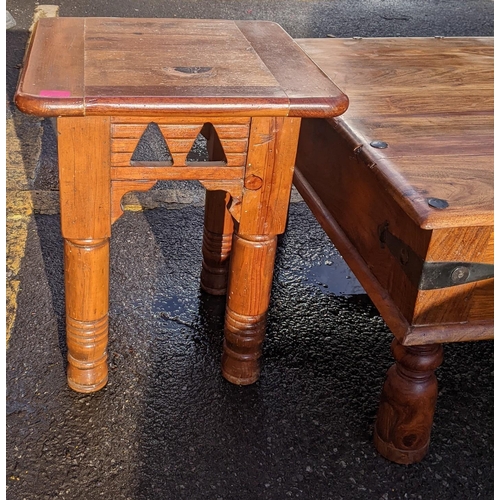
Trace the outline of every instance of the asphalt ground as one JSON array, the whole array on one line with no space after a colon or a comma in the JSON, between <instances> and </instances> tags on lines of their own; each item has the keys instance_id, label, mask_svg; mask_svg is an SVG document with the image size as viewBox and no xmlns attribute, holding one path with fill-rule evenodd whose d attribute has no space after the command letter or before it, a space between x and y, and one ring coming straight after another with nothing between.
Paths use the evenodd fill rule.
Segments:
<instances>
[{"instance_id":1,"label":"asphalt ground","mask_svg":"<svg viewBox=\"0 0 500 500\"><path fill-rule=\"evenodd\" d=\"M110 303L110 380L106 388L94 395L80 395L66 388L65 372L63 270L57 199L57 162L55 138L50 122L17 113L11 101L36 3L7 0L7 6L18 25L7 33L7 252L8 299L6 481L8 499L273 499L291 498L314 499L464 499L493 497L493 341L445 345L445 361L437 373L440 389L430 452L421 463L406 467L390 463L377 454L372 443L372 428L385 372L392 363L389 347L392 335L302 201L292 203L287 233L280 239L260 382L248 387L234 387L219 376L224 300L199 291L203 191L195 184L163 183L146 197L129 196L126 214L113 225ZM93 2L60 2L60 15L268 19L280 23L293 37L342 36L493 36L493 1L369 1L167 2Z\"/></svg>"}]
</instances>

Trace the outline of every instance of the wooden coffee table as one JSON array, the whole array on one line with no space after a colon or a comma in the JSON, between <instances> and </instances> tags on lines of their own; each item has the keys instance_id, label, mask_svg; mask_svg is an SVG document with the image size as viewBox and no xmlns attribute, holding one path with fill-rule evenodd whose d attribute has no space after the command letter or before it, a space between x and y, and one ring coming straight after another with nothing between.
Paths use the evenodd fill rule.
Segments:
<instances>
[{"instance_id":1,"label":"wooden coffee table","mask_svg":"<svg viewBox=\"0 0 500 500\"><path fill-rule=\"evenodd\" d=\"M56 18L39 20L29 48L16 95L16 105L26 113L57 118L62 233L64 240L68 383L75 391L92 392L105 386L107 379L109 244L112 223L122 215L120 200L127 191L150 189L159 180L199 180L207 190L203 258L202 287L211 293L225 294L229 253L231 249L222 369L225 379L237 384L250 384L257 380L271 286L277 237L285 228L301 117L334 117L345 111L348 101L344 94L328 79L281 28L274 23L254 21L94 18ZM163 156L146 161L136 158L135 149L148 126L164 139ZM200 162L190 155L192 145L200 133L208 140L209 162Z\"/></svg>"},{"instance_id":2,"label":"wooden coffee table","mask_svg":"<svg viewBox=\"0 0 500 500\"><path fill-rule=\"evenodd\" d=\"M383 390L374 433L376 447L386 458L401 463L417 462L427 453L437 394L437 384L434 371L442 362L442 343L493 338L493 38L388 38L384 39L311 39L297 41L318 65L350 98L349 110L342 117L329 120L303 119L294 182L310 208L365 289L395 336L391 349L397 362L389 371Z\"/></svg>"}]
</instances>

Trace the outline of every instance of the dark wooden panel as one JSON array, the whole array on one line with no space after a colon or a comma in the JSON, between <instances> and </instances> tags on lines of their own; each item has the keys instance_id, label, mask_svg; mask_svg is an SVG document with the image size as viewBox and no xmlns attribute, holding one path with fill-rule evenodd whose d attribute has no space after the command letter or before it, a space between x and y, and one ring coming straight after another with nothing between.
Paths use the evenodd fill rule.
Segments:
<instances>
[{"instance_id":1,"label":"dark wooden panel","mask_svg":"<svg viewBox=\"0 0 500 500\"><path fill-rule=\"evenodd\" d=\"M411 323L417 293L417 289L402 269L398 261L380 241L379 231L382 225L386 224L391 233L408 244L423 261L425 257L432 232L419 228L386 191L372 169L356 152L356 143L351 142L349 137L341 135L342 129L334 130L330 121L315 119L303 119L296 162L296 166L354 246L382 287L386 289L407 321Z\"/></svg>"},{"instance_id":2,"label":"dark wooden panel","mask_svg":"<svg viewBox=\"0 0 500 500\"><path fill-rule=\"evenodd\" d=\"M369 265L361 256L326 206L323 201L313 189L300 170L296 167L293 181L295 186L320 224L344 259L356 276L391 330L394 335L401 343L411 329L407 320L402 314L387 291L375 277Z\"/></svg>"}]
</instances>

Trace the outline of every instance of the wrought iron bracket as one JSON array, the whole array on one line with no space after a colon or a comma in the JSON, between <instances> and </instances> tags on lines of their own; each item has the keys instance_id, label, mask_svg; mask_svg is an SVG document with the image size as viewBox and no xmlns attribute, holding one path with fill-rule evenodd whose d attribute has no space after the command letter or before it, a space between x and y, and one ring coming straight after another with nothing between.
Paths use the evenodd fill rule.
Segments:
<instances>
[{"instance_id":1,"label":"wrought iron bracket","mask_svg":"<svg viewBox=\"0 0 500 500\"><path fill-rule=\"evenodd\" d=\"M448 262L427 262L414 251L410 246L390 232L388 228L387 222L379 226L379 238L383 248L387 248L396 259L403 270L413 284L420 290L432 290L446 288L489 279L494 277L494 265L485 263L454 261Z\"/></svg>"}]
</instances>

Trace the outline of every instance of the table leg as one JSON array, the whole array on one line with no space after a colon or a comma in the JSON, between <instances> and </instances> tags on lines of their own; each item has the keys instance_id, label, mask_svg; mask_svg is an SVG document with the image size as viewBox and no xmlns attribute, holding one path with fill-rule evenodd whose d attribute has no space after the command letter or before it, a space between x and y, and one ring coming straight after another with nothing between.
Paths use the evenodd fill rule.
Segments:
<instances>
[{"instance_id":1,"label":"table leg","mask_svg":"<svg viewBox=\"0 0 500 500\"><path fill-rule=\"evenodd\" d=\"M203 243L202 251L203 255L201 278L201 288L212 295L222 295L226 294L230 252L232 244L233 226L233 219L227 209L227 205L230 200L230 195L224 191L219 190L213 191L206 191Z\"/></svg>"},{"instance_id":2,"label":"table leg","mask_svg":"<svg viewBox=\"0 0 500 500\"><path fill-rule=\"evenodd\" d=\"M107 360L109 272L109 240L111 231L110 198L110 125L108 117L64 117L57 120L62 235L64 240L66 319L68 358L67 378L69 386L76 391L85 393L97 391L106 384L108 375Z\"/></svg>"},{"instance_id":3,"label":"table leg","mask_svg":"<svg viewBox=\"0 0 500 500\"><path fill-rule=\"evenodd\" d=\"M270 297L278 234L285 230L300 123L298 118L262 118L252 118L241 208L241 217L234 234L229 272L222 368L223 376L230 382L241 385L248 385L258 380L260 373L259 360L266 327L266 318Z\"/></svg>"},{"instance_id":4,"label":"table leg","mask_svg":"<svg viewBox=\"0 0 500 500\"><path fill-rule=\"evenodd\" d=\"M225 337L223 350L222 367L223 376L230 382L241 385L251 384L258 380L260 372L259 361L263 341L265 336L267 309L269 304L277 242L277 236L250 237L243 235L235 234L233 238L233 252L230 265L228 294L226 310L225 331Z\"/></svg>"},{"instance_id":5,"label":"table leg","mask_svg":"<svg viewBox=\"0 0 500 500\"><path fill-rule=\"evenodd\" d=\"M427 453L429 446L431 430L438 391L437 382L434 371L441 363L443 358L443 350L441 344L436 344L417 346L403 346L394 338L391 348L396 362L389 370L383 387L380 404L375 425L374 438L376 448L387 459L402 464L408 464L420 461Z\"/></svg>"},{"instance_id":6,"label":"table leg","mask_svg":"<svg viewBox=\"0 0 500 500\"><path fill-rule=\"evenodd\" d=\"M68 369L67 373L68 383L71 388L79 392L93 392L98 390L106 384L108 375L107 362L108 318L109 244L109 239L85 241L71 240L66 239L64 256L65 274L66 322L66 338L68 350Z\"/></svg>"}]
</instances>

